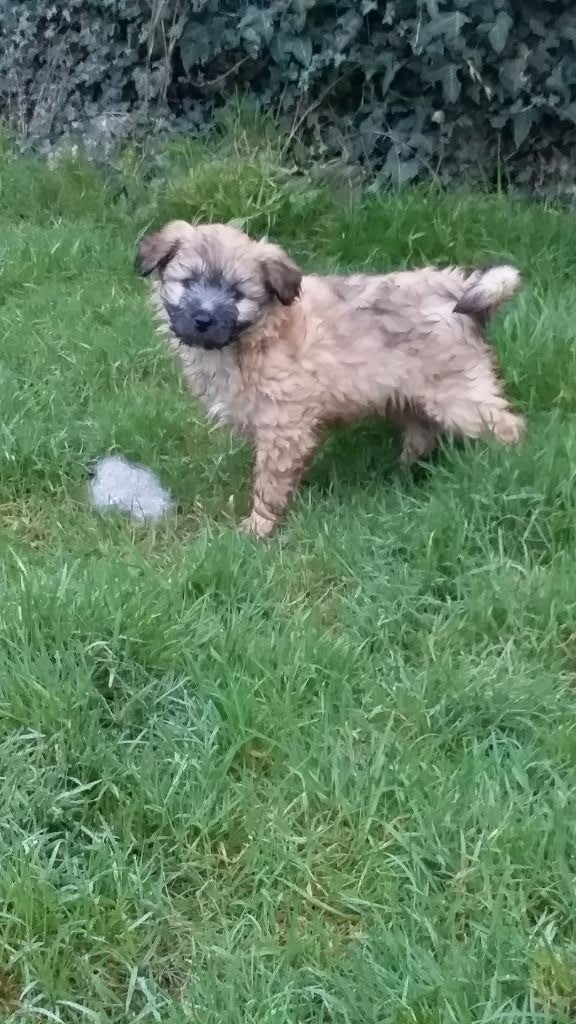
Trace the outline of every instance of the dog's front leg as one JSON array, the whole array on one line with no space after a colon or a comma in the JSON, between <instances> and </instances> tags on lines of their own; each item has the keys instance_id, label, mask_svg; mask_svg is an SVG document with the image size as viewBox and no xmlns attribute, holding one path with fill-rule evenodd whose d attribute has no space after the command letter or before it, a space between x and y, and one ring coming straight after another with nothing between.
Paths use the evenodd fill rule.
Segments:
<instances>
[{"instance_id":1,"label":"dog's front leg","mask_svg":"<svg viewBox=\"0 0 576 1024\"><path fill-rule=\"evenodd\" d=\"M290 430L285 429L278 433L262 432L256 436L256 454L251 513L242 523L243 531L260 538L268 537L274 532L293 496L318 443L317 435L312 431L294 428Z\"/></svg>"}]
</instances>

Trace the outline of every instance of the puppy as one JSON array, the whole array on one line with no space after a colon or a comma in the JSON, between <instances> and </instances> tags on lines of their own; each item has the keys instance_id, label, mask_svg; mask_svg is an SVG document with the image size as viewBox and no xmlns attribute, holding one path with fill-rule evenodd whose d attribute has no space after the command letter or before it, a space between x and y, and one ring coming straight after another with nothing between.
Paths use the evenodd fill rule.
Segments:
<instances>
[{"instance_id":1,"label":"puppy","mask_svg":"<svg viewBox=\"0 0 576 1024\"><path fill-rule=\"evenodd\" d=\"M279 246L254 240L234 227L216 224L195 226L176 220L140 242L137 265L142 275L152 275L152 303L180 358L186 381L213 418L250 438L256 450L251 513L242 525L252 535L265 538L274 531L327 427L376 413L389 416L403 429L402 461L408 464L428 456L442 433L474 438L491 433L502 443L518 442L523 429L522 419L508 406L483 329L491 313L520 288L520 272L508 264L470 271L459 267L396 272L386 275L306 276Z\"/></svg>"}]
</instances>

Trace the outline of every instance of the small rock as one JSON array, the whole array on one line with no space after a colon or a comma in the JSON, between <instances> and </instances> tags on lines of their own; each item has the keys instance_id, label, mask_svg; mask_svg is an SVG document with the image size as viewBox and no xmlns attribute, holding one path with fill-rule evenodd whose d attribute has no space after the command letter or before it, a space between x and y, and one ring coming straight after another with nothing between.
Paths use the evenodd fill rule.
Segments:
<instances>
[{"instance_id":1,"label":"small rock","mask_svg":"<svg viewBox=\"0 0 576 1024\"><path fill-rule=\"evenodd\" d=\"M94 508L100 511L116 510L127 514L136 522L156 522L171 510L173 503L170 493L165 489L152 471L147 468L130 462L120 456L108 456L99 460L92 468L89 490L91 503Z\"/></svg>"}]
</instances>

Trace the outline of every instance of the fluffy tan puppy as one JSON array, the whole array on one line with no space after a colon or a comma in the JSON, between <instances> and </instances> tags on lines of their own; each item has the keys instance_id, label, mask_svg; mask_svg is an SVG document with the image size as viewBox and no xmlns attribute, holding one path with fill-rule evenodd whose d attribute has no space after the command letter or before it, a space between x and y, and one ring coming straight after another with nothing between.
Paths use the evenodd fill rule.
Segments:
<instances>
[{"instance_id":1,"label":"fluffy tan puppy","mask_svg":"<svg viewBox=\"0 0 576 1024\"><path fill-rule=\"evenodd\" d=\"M392 419L404 430L402 460L408 464L429 454L442 433L474 438L491 433L502 443L517 442L524 426L506 400L483 329L490 314L521 287L519 271L508 264L470 271L459 267L395 272L387 275L305 276L281 247L253 239L234 227L216 224L195 226L176 220L140 242L138 264L141 274L152 275L152 302L178 354L189 389L201 399L211 417L248 437L256 448L252 509L243 527L260 538L273 533L327 427L377 413Z\"/></svg>"}]
</instances>

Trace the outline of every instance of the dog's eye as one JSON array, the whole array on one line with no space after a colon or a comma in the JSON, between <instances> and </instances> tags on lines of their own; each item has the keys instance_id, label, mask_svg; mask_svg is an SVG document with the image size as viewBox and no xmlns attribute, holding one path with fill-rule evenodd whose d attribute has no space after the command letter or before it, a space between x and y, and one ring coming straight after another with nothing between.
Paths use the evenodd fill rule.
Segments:
<instances>
[{"instance_id":1,"label":"dog's eye","mask_svg":"<svg viewBox=\"0 0 576 1024\"><path fill-rule=\"evenodd\" d=\"M243 298L243 294L240 288L236 285L231 285L231 293L232 297L235 301L239 301Z\"/></svg>"}]
</instances>

